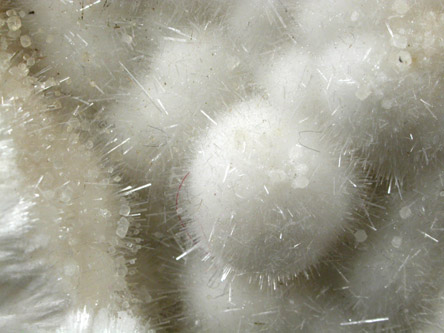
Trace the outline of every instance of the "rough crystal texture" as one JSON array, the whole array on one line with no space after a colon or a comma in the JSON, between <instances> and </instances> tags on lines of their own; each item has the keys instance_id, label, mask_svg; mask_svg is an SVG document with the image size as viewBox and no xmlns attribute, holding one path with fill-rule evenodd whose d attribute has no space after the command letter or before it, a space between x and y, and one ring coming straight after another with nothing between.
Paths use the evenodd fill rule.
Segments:
<instances>
[{"instance_id":1,"label":"rough crystal texture","mask_svg":"<svg viewBox=\"0 0 444 333\"><path fill-rule=\"evenodd\" d=\"M0 295L0 331L93 331L97 332L183 331L421 332L443 331L442 233L444 81L444 14L442 1L432 0L81 0L5 0L0 2Z\"/></svg>"}]
</instances>

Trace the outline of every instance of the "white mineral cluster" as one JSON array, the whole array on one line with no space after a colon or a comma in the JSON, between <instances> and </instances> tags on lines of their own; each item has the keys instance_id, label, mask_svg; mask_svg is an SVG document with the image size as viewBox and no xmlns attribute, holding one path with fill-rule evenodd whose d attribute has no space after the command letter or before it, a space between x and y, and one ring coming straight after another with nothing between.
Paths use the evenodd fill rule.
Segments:
<instances>
[{"instance_id":1,"label":"white mineral cluster","mask_svg":"<svg viewBox=\"0 0 444 333\"><path fill-rule=\"evenodd\" d=\"M388 201L387 208L381 219L378 230L357 250L349 264L350 271L346 274L349 288L346 295L356 314L371 318L386 317L391 321L407 323L412 327L420 320L422 308L430 308L443 273L442 258L444 254L444 249L440 245L444 240L442 215L444 211L443 197L444 180L442 171L422 174L410 189L404 191L402 197L398 194L394 194Z\"/></svg>"},{"instance_id":2,"label":"white mineral cluster","mask_svg":"<svg viewBox=\"0 0 444 333\"><path fill-rule=\"evenodd\" d=\"M420 5L402 1L383 1L377 10L366 10L360 14L360 4L352 11L358 13L360 18L355 21L349 19L350 24L338 37L326 42L324 47L317 55L316 71L318 75L319 94L324 95L326 105L323 111L327 127L328 137L336 143L340 152L349 152L364 159L370 170L377 178L391 183L399 187L410 178L416 177L428 164L439 167L443 140L440 121L442 119L441 78L442 51L444 43L440 33L444 23L441 14L441 8L434 2L426 2Z\"/></svg>"},{"instance_id":3,"label":"white mineral cluster","mask_svg":"<svg viewBox=\"0 0 444 333\"><path fill-rule=\"evenodd\" d=\"M238 62L234 56L227 53L221 41L223 31L219 28L197 26L178 29L172 29L159 40L147 73L139 74L127 73L132 83L125 91L125 98L119 98L106 113L106 121L113 125L112 130L119 142L123 143L121 149L125 156L121 158L130 176L138 180L145 179L157 187L166 185L169 180L171 169L182 165L193 137L212 120L212 116L216 110L223 107L224 97L237 88L232 78L236 73ZM122 112L123 108L129 112Z\"/></svg>"},{"instance_id":4,"label":"white mineral cluster","mask_svg":"<svg viewBox=\"0 0 444 333\"><path fill-rule=\"evenodd\" d=\"M29 35L21 34L21 20L27 15L23 11L10 9L0 13L2 26L0 33L1 46L0 85L1 104L0 109L0 205L1 209L0 242L1 283L0 328L3 332L24 331L38 331L83 332L94 327L99 331L121 327L126 331L145 331L141 323L125 305L132 302L125 277L126 271L126 245L123 241L127 234L128 226L124 233L116 225L123 205L127 202L123 194L118 191L120 185L113 180L113 172L93 149L92 141L85 140L78 120L63 109L61 95L53 78L42 82L30 73L39 55L35 50L30 48L33 42Z\"/></svg>"},{"instance_id":5,"label":"white mineral cluster","mask_svg":"<svg viewBox=\"0 0 444 333\"><path fill-rule=\"evenodd\" d=\"M183 332L392 332L434 332L443 331L443 264L444 176L443 171L444 123L444 8L441 1L391 0L89 0L0 1L0 266L0 331L116 332L146 332L151 330Z\"/></svg>"},{"instance_id":6,"label":"white mineral cluster","mask_svg":"<svg viewBox=\"0 0 444 333\"><path fill-rule=\"evenodd\" d=\"M189 176L183 186L185 200L182 205L187 210L185 215L189 221L189 228L199 244L216 260L243 273L256 273L268 279L291 277L317 263L334 245L339 235L346 230L354 209L359 202L359 189L351 184L358 184L354 171L343 166L338 168L337 161L328 154L328 148L320 142L321 135L316 125L298 117L287 117L259 98L235 105L222 117L216 118L204 136L199 139L189 166Z\"/></svg>"},{"instance_id":7,"label":"white mineral cluster","mask_svg":"<svg viewBox=\"0 0 444 333\"><path fill-rule=\"evenodd\" d=\"M69 85L65 92L75 95L86 103L99 99L107 99L111 93L115 93L120 84L119 75L123 70L119 62L126 63L127 58L134 57L133 43L145 43L149 44L149 40L140 35L135 36L133 32L138 23L140 8L144 6L144 1L118 1L74 0L39 1L19 0L22 9L27 15L23 17L23 23L31 34L35 47L39 49L44 56L35 67L40 74L48 74L58 81L66 81Z\"/></svg>"},{"instance_id":8,"label":"white mineral cluster","mask_svg":"<svg viewBox=\"0 0 444 333\"><path fill-rule=\"evenodd\" d=\"M290 284L261 288L260 284L250 281L247 275L240 275L231 280L221 281L215 271L207 263L199 261L197 255L190 255L181 285L185 289L184 298L185 310L189 316L196 318L195 326L188 331L206 331L229 332L237 331L246 332L286 332L290 331L329 332L333 327L337 332L341 322L345 322L346 318L339 304L333 302L334 297L325 288L304 279L299 280L293 279ZM342 332L353 332L349 327L343 326ZM309 320L309 318L316 318L316 320Z\"/></svg>"}]
</instances>

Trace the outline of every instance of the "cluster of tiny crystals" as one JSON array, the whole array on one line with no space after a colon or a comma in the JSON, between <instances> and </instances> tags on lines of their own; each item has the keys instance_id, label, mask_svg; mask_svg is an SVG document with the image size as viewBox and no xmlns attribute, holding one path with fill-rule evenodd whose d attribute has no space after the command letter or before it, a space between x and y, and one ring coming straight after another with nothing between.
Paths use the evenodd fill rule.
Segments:
<instances>
[{"instance_id":1,"label":"cluster of tiny crystals","mask_svg":"<svg viewBox=\"0 0 444 333\"><path fill-rule=\"evenodd\" d=\"M18 0L20 9L0 13L1 130L10 137L18 154L15 162L24 179L20 195L36 204L30 208L36 230L50 253L43 257L59 279L68 306L132 312L158 331L211 332L444 332L444 264L444 174L443 170L444 120L444 3L436 0L133 0L62 0L44 1Z\"/></svg>"},{"instance_id":2,"label":"cluster of tiny crystals","mask_svg":"<svg viewBox=\"0 0 444 333\"><path fill-rule=\"evenodd\" d=\"M6 182L17 182L11 194L31 203L23 213L30 217L28 224L23 227L20 243L25 249L26 262L22 268L24 277L3 281L4 290L14 287L14 283L22 288L29 277L41 275L43 282L40 288L41 295L45 295L45 288L56 295L49 305L43 307L47 300L38 294L29 296L22 307L29 311L28 317L24 316L23 326L11 326L14 319L2 321L0 326L7 331L14 329L32 330L39 328L52 331L59 327L62 332L81 331L92 328L94 315L98 313L123 316L140 302L130 291L125 277L135 274L136 253L143 247L142 240L136 236L140 231L137 190L125 183L101 151L107 147L94 145L94 121L82 112L88 106L69 98L60 91L71 82L69 76L61 79L35 72L34 68L43 56L34 44L31 36L33 31L24 34L22 21L34 14L20 9L8 9L0 12L0 112L2 141L2 154L7 154L10 144L13 148L15 169ZM13 304L21 298L3 298L0 312L3 317L14 312ZM77 313L87 314L73 326L63 323L68 320L59 314ZM2 168L8 170L6 160L1 162ZM22 308L15 316L21 317ZM18 222L5 220L12 225ZM98 320L95 325L101 327ZM2 188L9 185L2 183Z\"/></svg>"}]
</instances>

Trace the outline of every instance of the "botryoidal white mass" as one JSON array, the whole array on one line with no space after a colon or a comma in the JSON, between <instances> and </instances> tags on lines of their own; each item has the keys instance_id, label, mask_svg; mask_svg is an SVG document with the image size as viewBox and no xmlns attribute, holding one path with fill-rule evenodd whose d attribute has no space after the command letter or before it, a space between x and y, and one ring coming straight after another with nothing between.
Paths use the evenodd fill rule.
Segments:
<instances>
[{"instance_id":1,"label":"botryoidal white mass","mask_svg":"<svg viewBox=\"0 0 444 333\"><path fill-rule=\"evenodd\" d=\"M96 1L92 0L72 1L39 1L19 0L14 4L27 15L23 18L23 25L32 37L33 47L38 49L44 56L37 64L38 71L42 74L48 75L58 81L66 81L70 85L67 93L76 96L81 100L85 101L109 98L109 93L115 93L124 77L124 72L119 62L127 63L128 58L136 56L135 47L142 47L138 44L150 45L149 39L142 38L142 34L135 35L134 31L138 29L139 12L144 5L142 1Z\"/></svg>"},{"instance_id":2,"label":"botryoidal white mass","mask_svg":"<svg viewBox=\"0 0 444 333\"><path fill-rule=\"evenodd\" d=\"M367 166L378 179L386 180L398 186L414 177L427 165L439 165L444 141L441 128L442 110L442 51L444 42L440 34L444 23L440 7L427 2L422 5L401 1L384 1L374 4L379 10L363 12L360 4L350 6L359 17L355 20L347 17L347 28L339 25L330 29L336 32L336 37L325 42L316 55L313 84L308 90L316 91L320 99L325 98L325 105L318 116L324 120L329 139L336 144L338 152L350 152L363 159Z\"/></svg>"},{"instance_id":3,"label":"botryoidal white mass","mask_svg":"<svg viewBox=\"0 0 444 333\"><path fill-rule=\"evenodd\" d=\"M131 242L124 244L125 233L119 232L120 211L124 198L113 189L110 172L106 171L99 155L93 152L91 142L82 140L80 129L73 125L72 119L61 121L66 115L60 100L60 92L28 73L38 55L27 44L28 35L22 35L19 28L21 20L20 12L9 10L0 14L7 17L7 26L0 29L2 48L0 52L0 157L0 262L2 269L0 276L0 330L5 332L22 331L40 331L82 332L94 326L104 331L120 326L129 328L134 331L145 330L136 316L122 305L130 299L125 277L127 271L124 248ZM69 323L68 317L77 318L80 312L85 320ZM93 319L98 312L108 314L99 320Z\"/></svg>"},{"instance_id":4,"label":"botryoidal white mass","mask_svg":"<svg viewBox=\"0 0 444 333\"><path fill-rule=\"evenodd\" d=\"M401 197L396 193L389 200L387 211L383 218L383 223L379 229L374 231L363 247L357 250L349 267L350 273L346 275L350 285L346 291L348 302L353 303L353 307L357 313L370 318L377 318L386 317L387 321L381 324L380 329L400 326L403 322L414 328L418 322L424 321L427 316L421 309L430 308L437 288L431 281L441 281L443 271L442 258L444 254L444 249L441 243L444 241L443 217L444 211L443 196L444 180L442 172L429 172L418 179L411 190L406 190Z\"/></svg>"},{"instance_id":5,"label":"botryoidal white mass","mask_svg":"<svg viewBox=\"0 0 444 333\"><path fill-rule=\"evenodd\" d=\"M320 134L315 123L282 114L260 99L254 99L231 107L224 115L215 118L214 123L196 143L189 164L189 175L183 186L185 200L180 208L189 221L189 229L199 243L220 264L230 265L234 270L268 276L272 278L291 276L307 269L318 262L336 242L339 235L345 231L359 200L359 189L354 187L356 175L345 166L338 167L337 162L328 153L328 148L320 142Z\"/></svg>"},{"instance_id":6,"label":"botryoidal white mass","mask_svg":"<svg viewBox=\"0 0 444 333\"><path fill-rule=\"evenodd\" d=\"M2 6L21 5L21 9L0 14L1 128L0 262L5 269L0 274L0 325L12 331L34 326L62 331L135 331L140 321L132 312L143 299L144 281L126 284L130 257L137 251L134 222L160 240L146 246L159 256L156 269L145 256L136 258L146 266L146 281L154 279L152 272L169 272L165 278L173 281L158 299L170 299L175 306L157 309L162 318L155 321L174 330L186 320L188 329L265 331L402 331L441 330L442 291L441 180L439 173L442 156L444 14L441 1L379 0L352 2L345 0L232 0L164 0L2 1ZM124 194L150 187L152 191L138 203ZM121 175L133 181L125 190L120 188ZM326 269L336 272L339 281L330 281ZM147 290L147 302L159 290ZM135 292L131 297L126 293L128 285ZM151 223L153 215L162 223ZM146 320L154 314L146 310Z\"/></svg>"},{"instance_id":7,"label":"botryoidal white mass","mask_svg":"<svg viewBox=\"0 0 444 333\"><path fill-rule=\"evenodd\" d=\"M199 256L191 255L187 262L182 278L181 285L184 290L183 295L185 316L187 323L185 331L190 332L194 331L229 332L239 331L244 332L354 332L347 326L341 326L341 323L346 323L346 318L340 306L333 302L333 298L329 292L313 284L309 281L292 281L289 285L281 284L273 288L270 286L262 288L244 275L240 275L225 281L220 280L217 273L208 262L199 261Z\"/></svg>"},{"instance_id":8,"label":"botryoidal white mass","mask_svg":"<svg viewBox=\"0 0 444 333\"><path fill-rule=\"evenodd\" d=\"M168 0L164 1L150 0L146 1L142 0L123 1L119 0L66 0L45 1L19 0L14 3L23 13L30 14L23 17L23 24L30 33L34 46L44 55L37 65L39 73L53 77L58 81L65 80L71 85L65 92L74 95L81 101L93 103L113 100L129 82L128 70L133 73L145 69L152 58L152 54L159 42L169 33L179 46L182 39L189 37L181 33L182 27L173 28L175 24L180 25L197 17L205 21L212 20L223 2L216 1L217 6L213 7L213 1L193 0Z\"/></svg>"},{"instance_id":9,"label":"botryoidal white mass","mask_svg":"<svg viewBox=\"0 0 444 333\"><path fill-rule=\"evenodd\" d=\"M132 177L149 181L155 186L165 186L171 174L171 169L180 165L189 151L189 147L194 136L211 121L216 109L220 109L232 96L238 80L233 80L229 76L236 76L238 61L234 55L230 55L224 48L222 30L195 26L179 31L170 32L171 37L166 38L159 43L157 50L153 54L153 59L149 66L148 72L134 77L133 83L121 98L107 110L105 117L107 122L111 124L115 135L122 144L123 156L122 163Z\"/></svg>"}]
</instances>

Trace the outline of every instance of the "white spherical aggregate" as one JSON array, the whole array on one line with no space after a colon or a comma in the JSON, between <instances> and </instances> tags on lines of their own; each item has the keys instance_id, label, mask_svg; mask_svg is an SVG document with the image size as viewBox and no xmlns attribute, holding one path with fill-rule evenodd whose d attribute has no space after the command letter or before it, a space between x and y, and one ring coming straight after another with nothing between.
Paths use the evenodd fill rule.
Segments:
<instances>
[{"instance_id":1,"label":"white spherical aggregate","mask_svg":"<svg viewBox=\"0 0 444 333\"><path fill-rule=\"evenodd\" d=\"M124 161L131 173L142 179L146 178L154 183L163 183L168 180L172 167L177 166L186 154L192 137L203 127L211 122L215 109L220 107L231 91L233 82L239 78L235 74L237 59L223 50L223 36L217 31L197 26L184 31L178 36L176 32L170 34L175 37L165 38L154 55L149 71L134 78L135 81L128 93L117 99L116 103L107 112L106 119L114 128L115 133L125 152ZM231 74L235 79L230 78Z\"/></svg>"},{"instance_id":2,"label":"white spherical aggregate","mask_svg":"<svg viewBox=\"0 0 444 333\"><path fill-rule=\"evenodd\" d=\"M394 327L400 324L404 327L408 327L421 321L421 315L436 291L434 281L441 276L443 269L442 258L444 251L442 244L444 240L443 227L444 206L442 200L444 183L441 172L424 177L416 183L415 189L404 192L402 199L396 194L390 202L390 206L384 219L385 223L366 240L358 251L351 267L351 272L347 277L349 284L347 291L357 313L369 318L388 317L381 327Z\"/></svg>"},{"instance_id":3,"label":"white spherical aggregate","mask_svg":"<svg viewBox=\"0 0 444 333\"><path fill-rule=\"evenodd\" d=\"M158 330L184 331L375 332L439 332L443 330L443 174L439 174L443 156L444 6L439 0L3 0L0 7L0 331L117 332L147 331L136 316L141 313Z\"/></svg>"},{"instance_id":4,"label":"white spherical aggregate","mask_svg":"<svg viewBox=\"0 0 444 333\"><path fill-rule=\"evenodd\" d=\"M77 1L39 1L19 0L18 4L24 12L28 14L23 20L23 24L26 30L32 38L33 47L43 55L41 60L37 65L40 72L48 74L56 80L69 84L69 91L73 94L79 94L82 99L103 99L109 91L113 93L115 88L120 82L116 77L124 77L124 72L119 62L126 62L130 55L134 55L134 47L140 47L136 42L140 44L148 44L147 39L141 38L134 40L134 32L138 27L137 23L140 11L145 5L139 0L129 2L121 1L87 0Z\"/></svg>"},{"instance_id":5,"label":"white spherical aggregate","mask_svg":"<svg viewBox=\"0 0 444 333\"><path fill-rule=\"evenodd\" d=\"M20 331L55 331L71 313L82 311L93 317L98 309L107 309L111 313L117 310L128 296L128 287L125 280L127 271L125 257L116 255L116 248L122 247L126 234L116 232L122 200L115 190L110 188L110 173L105 171L99 155L93 154L92 145L83 141L80 135L80 121L73 116L69 121L60 123L64 110L59 99L60 94L51 89L46 95L41 92L49 89L35 77L28 75L30 64L24 61L34 58L24 50L22 38L4 39L4 31L0 29L0 38L3 42L1 54L0 79L1 115L0 120L0 262L2 269L0 276L0 330L5 332ZM17 11L9 12L9 18L15 18ZM89 323L84 329L89 329Z\"/></svg>"},{"instance_id":6,"label":"white spherical aggregate","mask_svg":"<svg viewBox=\"0 0 444 333\"><path fill-rule=\"evenodd\" d=\"M276 314L266 314L272 309L275 311L280 301L274 297L267 297L267 293L259 288L255 285L250 285L246 278L239 278L233 283L222 282L213 276L213 272L209 268L207 263L200 262L195 259L191 262L187 262L183 278L183 283L186 288L184 298L187 305L186 315L191 318L190 322L197 321L197 327L202 330L219 331L228 331L245 330L254 331L254 327L272 329Z\"/></svg>"},{"instance_id":7,"label":"white spherical aggregate","mask_svg":"<svg viewBox=\"0 0 444 333\"><path fill-rule=\"evenodd\" d=\"M291 112L303 112L307 109L310 108L307 113L313 115L313 110L310 106L314 104L308 99L312 96L307 88L311 81L313 64L311 60L312 56L304 51L296 48L290 48L273 53L271 57L267 54L267 60L262 66L258 66L256 73L256 79L258 84L265 89L269 96L270 103L274 106L282 110L287 110Z\"/></svg>"},{"instance_id":8,"label":"white spherical aggregate","mask_svg":"<svg viewBox=\"0 0 444 333\"><path fill-rule=\"evenodd\" d=\"M189 176L184 185L187 197L183 207L190 221L189 228L210 255L240 271L267 275L275 277L292 275L304 270L318 261L336 241L338 235L346 228L357 192L350 184L352 173L340 167L329 156L320 142L320 133L316 132L316 126L281 114L258 98L234 106L218 119L197 142L194 155L189 164Z\"/></svg>"},{"instance_id":9,"label":"white spherical aggregate","mask_svg":"<svg viewBox=\"0 0 444 333\"><path fill-rule=\"evenodd\" d=\"M320 290L315 286L307 282L293 281L287 285L280 285L274 288L266 287L262 288L256 283L250 282L247 276L238 276L230 281L220 281L208 263L198 261L195 256L187 260L183 275L182 285L186 288L184 293L185 315L192 330L219 332L289 332L350 332L349 327L340 325L346 321L345 316L340 307L332 301L328 294L320 294Z\"/></svg>"},{"instance_id":10,"label":"white spherical aggregate","mask_svg":"<svg viewBox=\"0 0 444 333\"><path fill-rule=\"evenodd\" d=\"M364 159L377 178L402 183L407 176L412 176L425 165L437 163L442 150L443 137L441 129L442 109L437 106L442 104L442 59L440 51L444 45L439 36L442 24L439 11L425 11L417 5L402 16L395 15L395 9L391 8L386 9L395 16L382 16L381 24L367 23L368 31L351 28L337 39L327 45L317 58L317 67L318 81L314 80L321 98L325 96L327 104L321 118L325 120L332 141L336 143L339 152L352 151ZM420 24L411 26L412 20Z\"/></svg>"}]
</instances>

